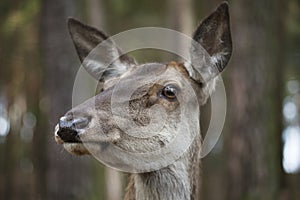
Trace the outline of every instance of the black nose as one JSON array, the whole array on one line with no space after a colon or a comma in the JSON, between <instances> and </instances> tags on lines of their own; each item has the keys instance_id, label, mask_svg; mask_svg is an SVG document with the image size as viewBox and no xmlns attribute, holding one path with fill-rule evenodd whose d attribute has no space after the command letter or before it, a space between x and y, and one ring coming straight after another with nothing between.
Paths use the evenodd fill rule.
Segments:
<instances>
[{"instance_id":1,"label":"black nose","mask_svg":"<svg viewBox=\"0 0 300 200\"><path fill-rule=\"evenodd\" d=\"M65 142L67 142L76 143L81 142L79 137L78 134L78 129L82 129L86 127L89 123L89 118L85 117L74 117L71 113L60 118L59 123L59 129L57 133L60 138Z\"/></svg>"},{"instance_id":2,"label":"black nose","mask_svg":"<svg viewBox=\"0 0 300 200\"><path fill-rule=\"evenodd\" d=\"M69 114L68 115L61 117L59 121L59 126L60 128L75 129L82 129L86 127L89 123L89 119L86 117L73 117L73 115Z\"/></svg>"}]
</instances>

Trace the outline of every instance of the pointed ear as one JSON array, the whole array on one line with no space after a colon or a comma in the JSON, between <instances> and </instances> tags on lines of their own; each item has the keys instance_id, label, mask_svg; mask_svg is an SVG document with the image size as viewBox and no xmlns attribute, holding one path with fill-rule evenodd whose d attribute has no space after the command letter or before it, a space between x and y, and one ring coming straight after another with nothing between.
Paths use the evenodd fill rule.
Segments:
<instances>
[{"instance_id":1,"label":"pointed ear","mask_svg":"<svg viewBox=\"0 0 300 200\"><path fill-rule=\"evenodd\" d=\"M229 15L228 6L227 2L222 2L214 12L204 19L196 30L193 36L194 41L191 46L190 52L191 56L191 66L187 67L191 77L195 80L199 82L204 83L216 77L219 73L223 71L229 60L231 56L232 50L232 42L230 28L230 22Z\"/></svg>"},{"instance_id":2,"label":"pointed ear","mask_svg":"<svg viewBox=\"0 0 300 200\"><path fill-rule=\"evenodd\" d=\"M125 54L123 54L119 48L115 44L106 34L90 26L86 25L75 19L69 17L68 22L68 28L75 47L80 60L83 66L89 73L91 75L98 80L102 79L104 82L107 78L119 76L126 72L129 67L136 64L134 59Z\"/></svg>"}]
</instances>

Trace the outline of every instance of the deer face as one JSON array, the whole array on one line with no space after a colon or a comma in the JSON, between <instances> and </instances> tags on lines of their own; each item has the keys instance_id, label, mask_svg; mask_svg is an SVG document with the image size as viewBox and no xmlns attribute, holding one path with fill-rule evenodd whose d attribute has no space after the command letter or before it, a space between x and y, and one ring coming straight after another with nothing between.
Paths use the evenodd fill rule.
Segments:
<instances>
[{"instance_id":1,"label":"deer face","mask_svg":"<svg viewBox=\"0 0 300 200\"><path fill-rule=\"evenodd\" d=\"M60 120L55 130L55 138L58 143L63 144L64 148L70 152L77 155L90 154L91 149L104 150L112 145L121 150L131 153L145 153L163 148L179 134L183 134L188 126L194 126L197 132L196 136L199 137L199 109L198 104L204 104L213 89L217 75L224 69L230 57L232 49L229 22L228 5L224 2L209 16L202 22L195 32L193 38L201 47L191 44L190 54L191 60L188 64L173 62L165 64L157 63L137 64L134 59L122 53L111 39L102 32L73 19L69 19L68 24L70 33L81 61L86 70L97 79L102 87L101 92L89 100L67 112ZM88 55L97 45L105 40L100 52L96 53L97 61L91 59ZM187 122L182 128L178 125L183 116ZM105 68L108 62L110 67ZM118 161L122 163L122 158Z\"/></svg>"},{"instance_id":2,"label":"deer face","mask_svg":"<svg viewBox=\"0 0 300 200\"><path fill-rule=\"evenodd\" d=\"M176 130L176 126L181 119L181 112L180 107L183 102L192 104L195 112L198 110L197 102L191 102L190 94L197 90L201 100L205 97L198 83L190 79L188 73L183 64L172 62L167 64L151 63L135 66L127 72L117 79L111 80L104 84L103 90L99 94L80 105L67 112L60 120L55 135L57 142L62 143L66 149L72 153L80 155L90 153L81 143L100 143L104 145L111 143L125 150L133 153L138 152L146 152L155 150L164 147L168 142L174 138ZM113 94L116 90L116 83L119 87L126 86L132 86L132 84L140 85L130 96L128 103L124 108L126 115L122 115L122 113L115 113L115 119L113 116L111 99ZM131 127L126 126L143 127L148 131L154 129L161 131L153 137L147 137L150 135L140 135L135 137L126 133ZM162 112L157 112L159 116L157 120L164 120L163 124L151 121L153 118L148 110L154 107L160 108ZM122 127L117 122L116 117L125 118L131 118L133 123ZM130 90L121 88L121 93L129 93ZM188 89L183 86L192 84L193 88ZM151 128L147 127L151 123L158 124ZM148 76L150 71L153 76ZM145 85L146 78L149 79ZM166 115L166 117L161 116Z\"/></svg>"}]
</instances>

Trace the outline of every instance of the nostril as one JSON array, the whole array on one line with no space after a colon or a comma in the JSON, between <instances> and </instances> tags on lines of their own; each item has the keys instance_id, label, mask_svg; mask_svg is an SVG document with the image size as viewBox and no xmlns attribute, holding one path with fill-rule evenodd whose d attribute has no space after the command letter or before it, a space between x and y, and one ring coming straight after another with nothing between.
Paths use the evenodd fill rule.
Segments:
<instances>
[{"instance_id":1,"label":"nostril","mask_svg":"<svg viewBox=\"0 0 300 200\"><path fill-rule=\"evenodd\" d=\"M62 128L71 128L72 126L73 117L71 115L67 115L62 117L61 117L59 121L59 127Z\"/></svg>"},{"instance_id":2,"label":"nostril","mask_svg":"<svg viewBox=\"0 0 300 200\"><path fill-rule=\"evenodd\" d=\"M82 129L86 127L87 127L87 124L88 126L90 120L88 118L82 117L80 118L74 119L73 122L73 126L77 129Z\"/></svg>"},{"instance_id":3,"label":"nostril","mask_svg":"<svg viewBox=\"0 0 300 200\"><path fill-rule=\"evenodd\" d=\"M59 121L59 127L61 128L78 129L82 129L86 127L89 124L90 120L89 118L85 117L75 117L72 115L68 115L61 117Z\"/></svg>"}]
</instances>

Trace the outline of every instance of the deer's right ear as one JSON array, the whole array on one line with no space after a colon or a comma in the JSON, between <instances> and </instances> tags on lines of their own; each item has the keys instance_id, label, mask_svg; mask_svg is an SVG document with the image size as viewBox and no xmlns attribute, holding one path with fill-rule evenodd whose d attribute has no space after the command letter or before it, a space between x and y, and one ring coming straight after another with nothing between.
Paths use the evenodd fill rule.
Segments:
<instances>
[{"instance_id":1,"label":"deer's right ear","mask_svg":"<svg viewBox=\"0 0 300 200\"><path fill-rule=\"evenodd\" d=\"M122 53L112 40L104 33L90 26L86 25L75 19L69 17L68 22L68 28L75 47L80 60L83 66L95 79L103 81L112 77L116 77L121 75L126 72L129 67L136 64L135 60L127 55Z\"/></svg>"}]
</instances>

